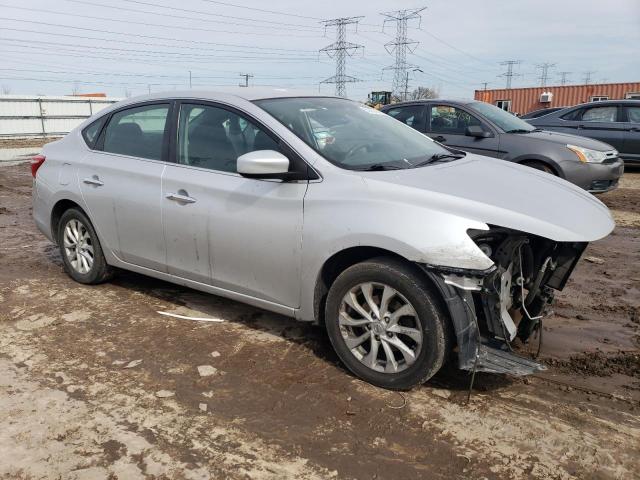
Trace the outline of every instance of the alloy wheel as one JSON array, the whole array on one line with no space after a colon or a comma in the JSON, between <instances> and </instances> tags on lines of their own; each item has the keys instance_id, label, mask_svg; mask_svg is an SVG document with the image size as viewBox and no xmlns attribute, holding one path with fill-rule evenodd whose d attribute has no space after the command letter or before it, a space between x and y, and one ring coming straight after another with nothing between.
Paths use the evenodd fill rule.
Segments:
<instances>
[{"instance_id":1,"label":"alloy wheel","mask_svg":"<svg viewBox=\"0 0 640 480\"><path fill-rule=\"evenodd\" d=\"M385 284L374 282L357 284L345 294L340 304L338 324L343 340L353 356L369 368L383 373L396 373L406 369L414 363L421 352L423 341L422 327L417 313L409 301L395 289Z\"/></svg>"},{"instance_id":2,"label":"alloy wheel","mask_svg":"<svg viewBox=\"0 0 640 480\"><path fill-rule=\"evenodd\" d=\"M64 229L64 248L65 254L72 268L79 273L86 274L92 269L94 262L94 251L89 231L82 222L75 218L68 221Z\"/></svg>"}]
</instances>

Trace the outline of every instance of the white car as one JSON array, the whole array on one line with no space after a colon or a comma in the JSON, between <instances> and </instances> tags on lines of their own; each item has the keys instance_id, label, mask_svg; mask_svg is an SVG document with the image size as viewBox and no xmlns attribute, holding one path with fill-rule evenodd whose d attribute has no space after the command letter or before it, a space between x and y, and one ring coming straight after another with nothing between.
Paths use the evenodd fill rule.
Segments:
<instances>
[{"instance_id":1,"label":"white car","mask_svg":"<svg viewBox=\"0 0 640 480\"><path fill-rule=\"evenodd\" d=\"M61 140L47 145L31 165L34 177L33 215L40 230L59 246L67 273L79 282L90 284L107 280L118 267L244 302L302 320L324 325L339 357L352 372L375 385L391 388L409 388L432 377L454 351L460 369L525 374L542 367L513 354L508 347L517 335L524 342L537 327L554 291L562 289L588 242L607 236L615 224L604 204L574 185L526 167L446 148L383 113L346 99L297 94L289 91L244 88L233 93L175 92L128 99L98 113Z\"/></svg>"}]
</instances>

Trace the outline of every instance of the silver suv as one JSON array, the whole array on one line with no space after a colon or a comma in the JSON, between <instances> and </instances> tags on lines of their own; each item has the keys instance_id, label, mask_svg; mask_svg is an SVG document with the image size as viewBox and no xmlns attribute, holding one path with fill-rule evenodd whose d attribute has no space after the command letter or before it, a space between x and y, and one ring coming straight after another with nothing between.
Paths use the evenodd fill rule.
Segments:
<instances>
[{"instance_id":1,"label":"silver suv","mask_svg":"<svg viewBox=\"0 0 640 480\"><path fill-rule=\"evenodd\" d=\"M352 372L371 383L388 388L409 388L432 377L450 356L461 369L526 374L542 367L511 352L510 345L518 336L523 343L536 331L555 290L562 289L588 242L607 236L614 226L609 210L599 201L573 184L527 167L449 149L382 113L347 99L296 95L286 90L242 89L235 93L175 92L126 100L96 114L61 140L50 144L32 161L34 218L40 230L59 247L67 273L79 283L94 284L110 279L116 266L253 305L301 320L323 324L339 357Z\"/></svg>"}]
</instances>

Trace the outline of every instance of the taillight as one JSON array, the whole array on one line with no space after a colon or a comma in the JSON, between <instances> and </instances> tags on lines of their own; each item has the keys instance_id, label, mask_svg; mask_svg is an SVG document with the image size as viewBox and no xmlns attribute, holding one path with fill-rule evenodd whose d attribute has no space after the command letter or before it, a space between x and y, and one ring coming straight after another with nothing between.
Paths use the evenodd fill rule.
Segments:
<instances>
[{"instance_id":1,"label":"taillight","mask_svg":"<svg viewBox=\"0 0 640 480\"><path fill-rule=\"evenodd\" d=\"M43 155L37 155L32 158L30 163L32 175L35 179L37 171L47 158Z\"/></svg>"}]
</instances>

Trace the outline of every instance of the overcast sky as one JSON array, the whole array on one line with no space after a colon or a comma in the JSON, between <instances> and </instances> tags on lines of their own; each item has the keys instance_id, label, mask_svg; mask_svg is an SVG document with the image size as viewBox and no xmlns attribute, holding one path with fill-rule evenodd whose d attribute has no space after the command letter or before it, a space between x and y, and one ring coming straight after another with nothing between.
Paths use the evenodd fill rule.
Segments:
<instances>
[{"instance_id":1,"label":"overcast sky","mask_svg":"<svg viewBox=\"0 0 640 480\"><path fill-rule=\"evenodd\" d=\"M320 20L363 15L356 33L354 26L348 27L347 40L365 47L347 60L346 72L362 81L346 85L348 97L363 100L371 90L390 89L394 72L382 68L393 65L394 57L385 51L384 44L394 39L395 25L389 22L383 27L382 12L426 6L421 21L410 21L409 38L420 43L407 60L424 71L411 74L410 87L425 86L437 88L442 96L469 97L487 81L489 89L504 87L505 79L498 76L505 68L498 63L505 60L520 60L512 87L539 85L537 65L546 61L557 65L549 70L549 84L557 83L559 72L567 71L569 83L584 83L585 72L592 71L591 83L640 81L640 0L581 1L577 0L495 0L473 1L431 0L427 2L366 0L336 1L180 0L0 0L0 84L4 93L61 95L73 93L102 92L118 97L188 87L190 70L193 87L238 85L241 73L253 74L249 84L303 88L333 94L335 85L319 85L320 81L335 74L335 61L317 51L335 41L335 29L321 27Z\"/></svg>"}]
</instances>

